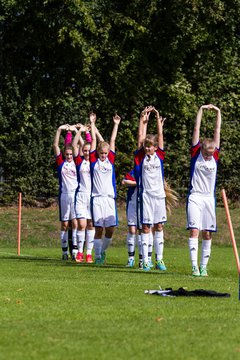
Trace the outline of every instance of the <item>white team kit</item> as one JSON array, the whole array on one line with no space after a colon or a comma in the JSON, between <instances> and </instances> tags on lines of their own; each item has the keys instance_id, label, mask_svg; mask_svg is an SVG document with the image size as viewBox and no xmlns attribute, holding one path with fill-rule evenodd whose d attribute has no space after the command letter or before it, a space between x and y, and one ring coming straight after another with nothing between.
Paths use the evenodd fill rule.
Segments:
<instances>
[{"instance_id":1,"label":"white team kit","mask_svg":"<svg viewBox=\"0 0 240 360\"><path fill-rule=\"evenodd\" d=\"M78 155L78 156L74 158L77 170L78 187L77 187L75 203L76 218L79 219L91 219L90 199L91 197L91 185L90 166L90 162L89 160L85 160L83 156Z\"/></svg>"},{"instance_id":2,"label":"white team kit","mask_svg":"<svg viewBox=\"0 0 240 360\"><path fill-rule=\"evenodd\" d=\"M204 160L199 142L196 146L192 146L191 151L190 187L187 205L187 229L193 229L204 230L212 232L216 231L216 215L215 211L216 205L215 193L217 169L219 154L219 149L215 149L213 156L210 160Z\"/></svg>"},{"instance_id":3,"label":"white team kit","mask_svg":"<svg viewBox=\"0 0 240 360\"><path fill-rule=\"evenodd\" d=\"M93 220L94 226L99 227L109 227L116 226L118 221L117 222L116 195L116 186L114 166L115 156L114 152L110 151L105 161L101 161L98 157L96 150L90 153L91 174L92 180L92 210Z\"/></svg>"},{"instance_id":4,"label":"white team kit","mask_svg":"<svg viewBox=\"0 0 240 360\"><path fill-rule=\"evenodd\" d=\"M68 162L64 160L61 152L56 158L57 169L59 182L59 207L60 221L66 222L71 220L75 218L75 208L74 203L75 197L75 193L78 184L77 180L76 167L74 161Z\"/></svg>"},{"instance_id":5,"label":"white team kit","mask_svg":"<svg viewBox=\"0 0 240 360\"><path fill-rule=\"evenodd\" d=\"M154 154L149 156L145 154L144 150L143 148L136 152L135 159L135 172L139 174L140 200L140 205L141 223L144 224L151 225L159 223L163 223L167 221L165 198L166 197L164 187L163 161L165 153L162 149L158 148Z\"/></svg>"}]
</instances>

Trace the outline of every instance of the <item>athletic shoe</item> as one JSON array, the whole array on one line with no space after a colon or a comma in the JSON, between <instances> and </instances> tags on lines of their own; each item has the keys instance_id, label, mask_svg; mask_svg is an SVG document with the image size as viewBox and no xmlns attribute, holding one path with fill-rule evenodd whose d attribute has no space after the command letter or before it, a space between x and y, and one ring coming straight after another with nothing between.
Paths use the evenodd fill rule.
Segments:
<instances>
[{"instance_id":1,"label":"athletic shoe","mask_svg":"<svg viewBox=\"0 0 240 360\"><path fill-rule=\"evenodd\" d=\"M71 257L72 261L76 261L76 254L74 253L73 252Z\"/></svg>"},{"instance_id":2,"label":"athletic shoe","mask_svg":"<svg viewBox=\"0 0 240 360\"><path fill-rule=\"evenodd\" d=\"M166 271L167 269L165 265L163 260L157 260L156 263L156 268L157 270Z\"/></svg>"},{"instance_id":3,"label":"athletic shoe","mask_svg":"<svg viewBox=\"0 0 240 360\"><path fill-rule=\"evenodd\" d=\"M76 262L80 263L84 261L84 254L80 252L78 252L76 258Z\"/></svg>"},{"instance_id":4,"label":"athletic shoe","mask_svg":"<svg viewBox=\"0 0 240 360\"><path fill-rule=\"evenodd\" d=\"M104 250L101 254L101 264L105 264L106 254Z\"/></svg>"},{"instance_id":5,"label":"athletic shoe","mask_svg":"<svg viewBox=\"0 0 240 360\"><path fill-rule=\"evenodd\" d=\"M129 259L127 264L126 267L128 267L133 268L135 263L135 260L133 259Z\"/></svg>"},{"instance_id":6,"label":"athletic shoe","mask_svg":"<svg viewBox=\"0 0 240 360\"><path fill-rule=\"evenodd\" d=\"M149 266L148 262L143 262L143 267L141 268L145 271L150 271L151 269Z\"/></svg>"},{"instance_id":7,"label":"athletic shoe","mask_svg":"<svg viewBox=\"0 0 240 360\"><path fill-rule=\"evenodd\" d=\"M148 261L149 267L152 269L154 266L153 261L152 263L152 259Z\"/></svg>"},{"instance_id":8,"label":"athletic shoe","mask_svg":"<svg viewBox=\"0 0 240 360\"><path fill-rule=\"evenodd\" d=\"M95 258L95 263L94 261L95 265L102 265L102 263L101 258Z\"/></svg>"},{"instance_id":9,"label":"athletic shoe","mask_svg":"<svg viewBox=\"0 0 240 360\"><path fill-rule=\"evenodd\" d=\"M192 269L192 276L199 277L200 275L199 269L198 266L193 266Z\"/></svg>"},{"instance_id":10,"label":"athletic shoe","mask_svg":"<svg viewBox=\"0 0 240 360\"><path fill-rule=\"evenodd\" d=\"M67 261L68 259L68 254L63 254L62 256L62 260Z\"/></svg>"},{"instance_id":11,"label":"athletic shoe","mask_svg":"<svg viewBox=\"0 0 240 360\"><path fill-rule=\"evenodd\" d=\"M208 275L206 267L200 266L200 276L205 277L209 276Z\"/></svg>"},{"instance_id":12,"label":"athletic shoe","mask_svg":"<svg viewBox=\"0 0 240 360\"><path fill-rule=\"evenodd\" d=\"M139 269L143 269L143 261L139 261Z\"/></svg>"},{"instance_id":13,"label":"athletic shoe","mask_svg":"<svg viewBox=\"0 0 240 360\"><path fill-rule=\"evenodd\" d=\"M86 263L93 263L92 255L91 254L87 254L89 255L86 255Z\"/></svg>"}]
</instances>

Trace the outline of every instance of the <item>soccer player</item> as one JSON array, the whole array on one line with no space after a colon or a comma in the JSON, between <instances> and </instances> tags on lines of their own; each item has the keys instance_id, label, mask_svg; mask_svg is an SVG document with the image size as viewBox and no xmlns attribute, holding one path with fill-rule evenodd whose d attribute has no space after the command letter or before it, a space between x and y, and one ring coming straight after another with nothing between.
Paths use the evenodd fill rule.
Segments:
<instances>
[{"instance_id":1,"label":"soccer player","mask_svg":"<svg viewBox=\"0 0 240 360\"><path fill-rule=\"evenodd\" d=\"M132 170L127 174L122 181L122 185L126 186L128 187L127 194L126 212L128 225L127 243L128 253L128 260L127 267L133 268L135 264L135 243L137 239L139 254L139 268L142 268L142 259L141 240L141 236L138 232L139 224L137 213L137 200L138 202L137 193L137 186L136 181L134 175L134 171Z\"/></svg>"},{"instance_id":2,"label":"soccer player","mask_svg":"<svg viewBox=\"0 0 240 360\"><path fill-rule=\"evenodd\" d=\"M60 236L62 251L62 260L68 260L68 225L70 220L72 223L72 236L73 242L76 241L77 222L75 214L74 203L75 192L77 187L77 179L76 168L75 164L73 160L72 148L69 144L64 147L64 154L61 153L59 146L59 141L62 130L69 130L70 126L67 124L59 127L57 130L54 141L53 148L56 159L57 170L59 182L59 210L61 225L61 231Z\"/></svg>"},{"instance_id":3,"label":"soccer player","mask_svg":"<svg viewBox=\"0 0 240 360\"><path fill-rule=\"evenodd\" d=\"M187 202L187 229L190 229L189 246L190 255L192 266L192 276L208 276L207 267L211 252L212 232L216 232L216 216L215 207L216 201L215 196L216 180L220 146L221 113L219 108L211 104L201 106L198 111L195 122L192 139L190 173L190 187ZM205 138L200 145L199 138L203 110L215 111L216 115L216 121L213 139ZM198 266L198 239L200 230L202 233L202 250L200 268Z\"/></svg>"},{"instance_id":4,"label":"soccer player","mask_svg":"<svg viewBox=\"0 0 240 360\"><path fill-rule=\"evenodd\" d=\"M165 198L163 164L165 153L163 146L163 127L164 119L160 116L158 111L153 107L151 106L144 109L140 117L138 137L138 149L135 154L134 163L134 171L138 189L140 205L140 219L142 226L142 231L141 236L142 242L143 264L143 270L147 271L151 269L148 260L148 250L150 233L152 225L154 225L154 245L156 256L156 269L165 271L166 267L163 260L164 239L163 234L163 225L167 220ZM146 135L150 112L155 115L157 123L157 136L150 134Z\"/></svg>"},{"instance_id":5,"label":"soccer player","mask_svg":"<svg viewBox=\"0 0 240 360\"><path fill-rule=\"evenodd\" d=\"M76 258L76 262L84 262L84 245L86 239L86 263L93 263L92 254L94 241L95 229L93 225L90 206L91 189L91 185L90 166L89 156L91 144L91 137L88 131L88 127L80 124L75 126L77 126L79 130L75 136L73 142L73 148L74 160L77 168L78 186L76 193L75 206L77 222L78 222L77 239L77 244L78 252ZM97 136L99 141L103 141L102 137L98 130L96 129ZM84 141L81 135L82 132L85 132L85 136L88 141ZM94 117L96 120L96 115L92 113L89 118ZM80 152L79 150L78 143L80 143Z\"/></svg>"},{"instance_id":6,"label":"soccer player","mask_svg":"<svg viewBox=\"0 0 240 360\"><path fill-rule=\"evenodd\" d=\"M96 137L95 124L96 118L92 117L90 118L91 124L91 131L92 139L90 157L90 161L92 184L92 189L91 196L93 221L95 228L94 250L95 254L95 263L99 265L104 264L106 255L105 251L111 243L114 230L118 223L116 203L116 185L114 164L115 160L115 142L118 129L121 119L117 114L113 118L113 128L111 136L110 143L104 142L99 143L96 149ZM103 232L105 228L105 233L102 241Z\"/></svg>"}]
</instances>

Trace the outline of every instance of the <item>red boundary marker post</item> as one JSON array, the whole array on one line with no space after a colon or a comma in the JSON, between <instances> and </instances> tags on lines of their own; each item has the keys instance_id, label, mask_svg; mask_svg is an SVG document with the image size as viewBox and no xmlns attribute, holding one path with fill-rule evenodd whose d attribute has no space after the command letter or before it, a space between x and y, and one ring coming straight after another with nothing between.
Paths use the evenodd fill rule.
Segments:
<instances>
[{"instance_id":1,"label":"red boundary marker post","mask_svg":"<svg viewBox=\"0 0 240 360\"><path fill-rule=\"evenodd\" d=\"M22 193L19 193L18 206L18 228L17 245L17 255L20 256L20 252L21 236L21 218L22 202Z\"/></svg>"},{"instance_id":2,"label":"red boundary marker post","mask_svg":"<svg viewBox=\"0 0 240 360\"><path fill-rule=\"evenodd\" d=\"M239 299L240 301L240 265L238 252L235 239L232 223L228 205L228 203L225 191L226 190L222 189L222 196L225 209L227 218L230 235L233 247L235 257L236 261L239 278L239 292L238 290Z\"/></svg>"}]
</instances>

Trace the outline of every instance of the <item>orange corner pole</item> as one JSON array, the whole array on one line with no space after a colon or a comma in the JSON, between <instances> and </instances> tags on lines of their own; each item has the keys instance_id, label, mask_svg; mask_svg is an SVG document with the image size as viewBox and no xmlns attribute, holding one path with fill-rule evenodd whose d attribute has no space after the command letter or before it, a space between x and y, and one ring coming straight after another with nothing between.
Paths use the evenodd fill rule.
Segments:
<instances>
[{"instance_id":1,"label":"orange corner pole","mask_svg":"<svg viewBox=\"0 0 240 360\"><path fill-rule=\"evenodd\" d=\"M226 190L222 189L222 195L224 206L225 207L228 224L229 229L230 233L230 235L233 247L235 257L237 266L237 269L240 277L240 268L239 257L237 248L234 234L232 225L231 218L229 210L228 203L225 191Z\"/></svg>"},{"instance_id":2,"label":"orange corner pole","mask_svg":"<svg viewBox=\"0 0 240 360\"><path fill-rule=\"evenodd\" d=\"M17 255L20 256L20 251L21 235L21 218L22 202L22 194L20 191L19 195L18 204L18 228L17 245Z\"/></svg>"}]
</instances>

